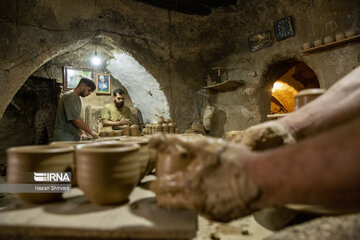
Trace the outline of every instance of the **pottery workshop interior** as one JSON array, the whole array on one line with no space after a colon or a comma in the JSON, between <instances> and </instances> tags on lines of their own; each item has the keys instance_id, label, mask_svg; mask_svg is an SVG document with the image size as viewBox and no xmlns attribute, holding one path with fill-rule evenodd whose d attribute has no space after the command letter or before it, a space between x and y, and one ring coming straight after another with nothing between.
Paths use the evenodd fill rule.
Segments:
<instances>
[{"instance_id":1,"label":"pottery workshop interior","mask_svg":"<svg viewBox=\"0 0 360 240\"><path fill-rule=\"evenodd\" d=\"M352 0L127 0L0 0L0 239L245 239L253 240L268 239L360 239L360 174L359 157L360 123L360 0ZM66 117L65 123L76 129L77 140L57 137L61 113ZM125 116L118 119L111 118L110 106ZM66 187L54 192L44 188L46 184ZM58 173L56 183L50 181L49 172ZM70 118L68 108L74 109L76 100L76 117ZM77 99L70 103L63 99L70 95ZM118 96L123 97L119 106L116 102ZM81 83L84 77L92 83Z\"/></svg>"}]
</instances>

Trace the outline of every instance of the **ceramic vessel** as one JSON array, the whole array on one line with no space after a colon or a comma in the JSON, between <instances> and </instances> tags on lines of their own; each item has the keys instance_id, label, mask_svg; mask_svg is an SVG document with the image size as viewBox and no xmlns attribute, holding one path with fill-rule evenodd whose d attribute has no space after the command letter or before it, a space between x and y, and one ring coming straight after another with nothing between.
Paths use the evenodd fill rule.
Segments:
<instances>
[{"instance_id":1,"label":"ceramic vessel","mask_svg":"<svg viewBox=\"0 0 360 240\"><path fill-rule=\"evenodd\" d=\"M303 44L303 50L304 50L308 49L312 47L312 43L308 42L307 42Z\"/></svg>"},{"instance_id":2,"label":"ceramic vessel","mask_svg":"<svg viewBox=\"0 0 360 240\"><path fill-rule=\"evenodd\" d=\"M346 32L345 33L346 38L348 38L356 35L356 31L355 30L351 30Z\"/></svg>"},{"instance_id":3,"label":"ceramic vessel","mask_svg":"<svg viewBox=\"0 0 360 240\"><path fill-rule=\"evenodd\" d=\"M162 116L157 116L157 123L159 124L163 124L164 122L164 117Z\"/></svg>"},{"instance_id":4,"label":"ceramic vessel","mask_svg":"<svg viewBox=\"0 0 360 240\"><path fill-rule=\"evenodd\" d=\"M344 33L339 33L340 34L336 34L335 38L337 42L338 41L345 39L345 37Z\"/></svg>"},{"instance_id":5,"label":"ceramic vessel","mask_svg":"<svg viewBox=\"0 0 360 240\"><path fill-rule=\"evenodd\" d=\"M115 136L122 136L123 135L123 131L121 130L115 130Z\"/></svg>"},{"instance_id":6,"label":"ceramic vessel","mask_svg":"<svg viewBox=\"0 0 360 240\"><path fill-rule=\"evenodd\" d=\"M34 179L33 172L70 172L74 167L74 148L70 146L39 145L38 145L29 146L15 147L7 149L7 179L9 184L15 184L34 183ZM26 202L31 203L45 203L55 201L61 199L62 193L16 193L17 197ZM49 182L40 182L39 184L49 184Z\"/></svg>"},{"instance_id":7,"label":"ceramic vessel","mask_svg":"<svg viewBox=\"0 0 360 240\"><path fill-rule=\"evenodd\" d=\"M139 144L140 146L140 150L138 154L138 159L140 162L140 181L145 176L151 172L155 167L156 156L156 152L152 149L149 148L149 138L145 137L137 137L135 138L130 138L121 140L120 143L133 144Z\"/></svg>"},{"instance_id":8,"label":"ceramic vessel","mask_svg":"<svg viewBox=\"0 0 360 240\"><path fill-rule=\"evenodd\" d=\"M175 128L173 123L169 123L168 126L169 132L170 134L174 134L175 132Z\"/></svg>"},{"instance_id":9,"label":"ceramic vessel","mask_svg":"<svg viewBox=\"0 0 360 240\"><path fill-rule=\"evenodd\" d=\"M165 133L169 133L168 124L169 123L163 123L162 126L162 132Z\"/></svg>"},{"instance_id":10,"label":"ceramic vessel","mask_svg":"<svg viewBox=\"0 0 360 240\"><path fill-rule=\"evenodd\" d=\"M106 132L105 131L101 131L99 134L100 137L106 137Z\"/></svg>"},{"instance_id":11,"label":"ceramic vessel","mask_svg":"<svg viewBox=\"0 0 360 240\"><path fill-rule=\"evenodd\" d=\"M155 124L154 129L154 133L158 132L162 132L162 124Z\"/></svg>"},{"instance_id":12,"label":"ceramic vessel","mask_svg":"<svg viewBox=\"0 0 360 240\"><path fill-rule=\"evenodd\" d=\"M140 163L138 154L140 147L138 144L122 143L102 143L98 144L90 144L77 146L75 154L77 161L77 179L79 187L84 193L85 195L92 203L101 205L116 204L123 202L127 199L131 192L139 181L140 171Z\"/></svg>"},{"instance_id":13,"label":"ceramic vessel","mask_svg":"<svg viewBox=\"0 0 360 240\"><path fill-rule=\"evenodd\" d=\"M310 88L312 89L307 89L300 91L299 92L295 97L295 110L296 110L308 103L315 99L319 96L323 94L325 91L324 89L316 88Z\"/></svg>"},{"instance_id":14,"label":"ceramic vessel","mask_svg":"<svg viewBox=\"0 0 360 240\"><path fill-rule=\"evenodd\" d=\"M130 132L130 126L128 125L124 125L123 127L122 125L123 136L130 136L131 135Z\"/></svg>"},{"instance_id":15,"label":"ceramic vessel","mask_svg":"<svg viewBox=\"0 0 360 240\"><path fill-rule=\"evenodd\" d=\"M334 37L332 36L326 36L324 39L324 43L327 44L335 41Z\"/></svg>"},{"instance_id":16,"label":"ceramic vessel","mask_svg":"<svg viewBox=\"0 0 360 240\"><path fill-rule=\"evenodd\" d=\"M139 136L140 134L139 129L139 125L132 125L130 128L130 135L133 136Z\"/></svg>"},{"instance_id":17,"label":"ceramic vessel","mask_svg":"<svg viewBox=\"0 0 360 240\"><path fill-rule=\"evenodd\" d=\"M314 47L317 47L323 45L323 40L321 39L314 41Z\"/></svg>"}]
</instances>

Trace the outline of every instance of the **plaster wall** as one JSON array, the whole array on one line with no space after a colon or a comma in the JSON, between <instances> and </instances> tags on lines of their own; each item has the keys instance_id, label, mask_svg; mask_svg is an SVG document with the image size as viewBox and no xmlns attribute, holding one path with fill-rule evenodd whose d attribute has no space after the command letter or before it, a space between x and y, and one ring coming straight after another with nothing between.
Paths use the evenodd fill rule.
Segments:
<instances>
[{"instance_id":1,"label":"plaster wall","mask_svg":"<svg viewBox=\"0 0 360 240\"><path fill-rule=\"evenodd\" d=\"M169 104L170 117L176 122L182 132L193 121L199 120L201 109L201 97L196 92L205 85L205 78L212 66L224 66L229 68L229 80L241 79L246 83L235 91L215 94L209 97L209 101L216 108L212 125L211 135L220 136L226 131L245 128L265 120L264 116L270 111L271 86L274 77L269 66L283 60L292 59L303 61L316 73L321 87L327 88L359 64L359 42L344 45L306 56L299 53L304 42L311 41L351 29L359 30L359 0L342 1L304 0L298 1L284 0L280 1L266 0L238 1L237 5L229 7L216 9L208 16L187 15L150 6L138 1L126 0L122 1L106 0L101 1L67 0L12 1L6 0L0 2L0 24L2 30L0 34L0 85L0 116L16 92L22 85L29 75L49 60L66 52L71 51L99 36L107 37L125 51L130 53L158 82ZM274 39L273 24L276 20L291 15L295 22L295 37L278 42ZM273 43L272 47L250 53L247 38L263 31L271 31Z\"/></svg>"}]
</instances>

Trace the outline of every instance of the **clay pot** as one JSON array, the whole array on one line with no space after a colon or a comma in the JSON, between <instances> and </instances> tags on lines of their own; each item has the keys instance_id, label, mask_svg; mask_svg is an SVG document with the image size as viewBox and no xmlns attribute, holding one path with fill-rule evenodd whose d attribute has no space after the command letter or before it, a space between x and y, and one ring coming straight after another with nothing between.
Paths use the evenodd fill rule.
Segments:
<instances>
[{"instance_id":1,"label":"clay pot","mask_svg":"<svg viewBox=\"0 0 360 240\"><path fill-rule=\"evenodd\" d=\"M314 47L317 47L323 45L323 40L321 39L314 41Z\"/></svg>"},{"instance_id":2,"label":"clay pot","mask_svg":"<svg viewBox=\"0 0 360 240\"><path fill-rule=\"evenodd\" d=\"M166 119L165 118L164 123L168 123L167 124L171 122L171 119Z\"/></svg>"},{"instance_id":3,"label":"clay pot","mask_svg":"<svg viewBox=\"0 0 360 240\"><path fill-rule=\"evenodd\" d=\"M7 179L9 184L15 184L34 183L32 172L70 172L74 167L74 148L70 146L39 145L38 145L31 146L27 146L15 147L7 149ZM45 203L55 201L61 199L62 193L17 193L16 196L22 200L29 203ZM38 185L45 184L49 184L49 182L39 182Z\"/></svg>"},{"instance_id":4,"label":"clay pot","mask_svg":"<svg viewBox=\"0 0 360 240\"><path fill-rule=\"evenodd\" d=\"M170 134L174 134L175 132L175 128L173 123L169 123L168 126L169 132Z\"/></svg>"},{"instance_id":5,"label":"clay pot","mask_svg":"<svg viewBox=\"0 0 360 240\"><path fill-rule=\"evenodd\" d=\"M296 110L308 103L315 99L319 96L323 94L325 91L324 89L316 88L310 88L312 89L307 89L300 91L299 92L295 97L295 110Z\"/></svg>"},{"instance_id":6,"label":"clay pot","mask_svg":"<svg viewBox=\"0 0 360 240\"><path fill-rule=\"evenodd\" d=\"M312 43L308 42L307 42L303 44L303 50L304 50L308 49L312 47Z\"/></svg>"},{"instance_id":7,"label":"clay pot","mask_svg":"<svg viewBox=\"0 0 360 240\"><path fill-rule=\"evenodd\" d=\"M168 133L169 131L168 127L168 123L163 123L162 126L162 132L164 133Z\"/></svg>"},{"instance_id":8,"label":"clay pot","mask_svg":"<svg viewBox=\"0 0 360 240\"><path fill-rule=\"evenodd\" d=\"M122 136L123 135L123 131L121 130L115 130L115 136Z\"/></svg>"},{"instance_id":9,"label":"clay pot","mask_svg":"<svg viewBox=\"0 0 360 240\"><path fill-rule=\"evenodd\" d=\"M105 131L101 131L99 134L100 137L106 137L106 132Z\"/></svg>"},{"instance_id":10,"label":"clay pot","mask_svg":"<svg viewBox=\"0 0 360 240\"><path fill-rule=\"evenodd\" d=\"M157 119L157 123L159 124L163 124L164 122L164 117L162 116L158 116Z\"/></svg>"},{"instance_id":11,"label":"clay pot","mask_svg":"<svg viewBox=\"0 0 360 240\"><path fill-rule=\"evenodd\" d=\"M107 132L107 136L110 137L114 137L116 134L114 130Z\"/></svg>"},{"instance_id":12,"label":"clay pot","mask_svg":"<svg viewBox=\"0 0 360 240\"><path fill-rule=\"evenodd\" d=\"M334 37L332 36L326 36L324 39L324 43L327 44L335 41Z\"/></svg>"},{"instance_id":13,"label":"clay pot","mask_svg":"<svg viewBox=\"0 0 360 240\"><path fill-rule=\"evenodd\" d=\"M344 33L338 33L340 34L336 34L335 38L337 42L338 41L343 40L345 37Z\"/></svg>"},{"instance_id":14,"label":"clay pot","mask_svg":"<svg viewBox=\"0 0 360 240\"><path fill-rule=\"evenodd\" d=\"M122 125L123 136L130 136L131 135L130 130L130 126L128 125L124 125L123 127Z\"/></svg>"},{"instance_id":15,"label":"clay pot","mask_svg":"<svg viewBox=\"0 0 360 240\"><path fill-rule=\"evenodd\" d=\"M151 172L155 167L156 153L153 149L150 149L148 145L149 143L149 138L143 137L139 137L135 138L131 138L125 139L120 141L120 143L133 144L135 143L140 145L140 150L138 155L138 159L140 162L140 177L139 182L145 176Z\"/></svg>"},{"instance_id":16,"label":"clay pot","mask_svg":"<svg viewBox=\"0 0 360 240\"><path fill-rule=\"evenodd\" d=\"M154 133L158 132L162 132L162 125L160 124L155 124L154 127Z\"/></svg>"},{"instance_id":17,"label":"clay pot","mask_svg":"<svg viewBox=\"0 0 360 240\"><path fill-rule=\"evenodd\" d=\"M138 153L140 148L139 144L113 143L105 143L103 144L92 144L80 145L76 147L77 171L78 182L79 188L83 191L85 195L92 203L102 205L115 204L120 203L126 200L138 182L140 174L140 165Z\"/></svg>"},{"instance_id":18,"label":"clay pot","mask_svg":"<svg viewBox=\"0 0 360 240\"><path fill-rule=\"evenodd\" d=\"M348 38L356 35L356 31L355 30L351 30L346 32L345 33L346 38Z\"/></svg>"},{"instance_id":19,"label":"clay pot","mask_svg":"<svg viewBox=\"0 0 360 240\"><path fill-rule=\"evenodd\" d=\"M139 126L137 125L132 125L130 128L130 132L131 136L139 136L140 134L139 130Z\"/></svg>"},{"instance_id":20,"label":"clay pot","mask_svg":"<svg viewBox=\"0 0 360 240\"><path fill-rule=\"evenodd\" d=\"M177 128L175 128L175 132L176 134L180 134L180 130Z\"/></svg>"},{"instance_id":21,"label":"clay pot","mask_svg":"<svg viewBox=\"0 0 360 240\"><path fill-rule=\"evenodd\" d=\"M50 145L53 146L59 146L72 147L74 151L77 145L87 144L96 142L96 140L94 141L63 141L51 142ZM73 160L73 166L71 169L72 176L72 180L71 183L72 187L77 187L76 176L76 160L74 155Z\"/></svg>"}]
</instances>

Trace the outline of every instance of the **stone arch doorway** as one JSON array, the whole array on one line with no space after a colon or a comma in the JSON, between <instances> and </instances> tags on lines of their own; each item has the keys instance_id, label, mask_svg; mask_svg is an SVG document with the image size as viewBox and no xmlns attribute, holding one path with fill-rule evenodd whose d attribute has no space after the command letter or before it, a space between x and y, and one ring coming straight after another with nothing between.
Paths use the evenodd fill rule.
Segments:
<instances>
[{"instance_id":1,"label":"stone arch doorway","mask_svg":"<svg viewBox=\"0 0 360 240\"><path fill-rule=\"evenodd\" d=\"M289 113L295 110L295 96L300 90L311 88L319 88L320 86L317 76L313 70L305 63L297 59L287 59L270 64L267 68L263 76L262 92L260 98L261 100L262 120L266 120L268 114L274 114Z\"/></svg>"}]
</instances>

